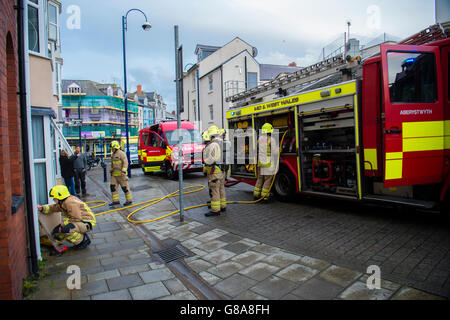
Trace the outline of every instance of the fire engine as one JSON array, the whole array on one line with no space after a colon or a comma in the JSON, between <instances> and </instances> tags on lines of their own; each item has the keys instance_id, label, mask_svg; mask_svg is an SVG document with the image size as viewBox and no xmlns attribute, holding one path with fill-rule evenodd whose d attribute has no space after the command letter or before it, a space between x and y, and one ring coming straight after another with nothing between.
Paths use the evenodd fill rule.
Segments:
<instances>
[{"instance_id":1,"label":"fire engine","mask_svg":"<svg viewBox=\"0 0 450 320\"><path fill-rule=\"evenodd\" d=\"M139 130L138 145L138 153L139 159L142 169L145 174L149 174L155 172L162 172L166 174L167 178L173 180L178 177L179 161L178 155L179 141L177 126L177 121L164 121ZM191 122L183 120L181 123L182 156L183 172L199 172L203 171L202 158L202 151L204 147L203 141L199 131Z\"/></svg>"},{"instance_id":2,"label":"fire engine","mask_svg":"<svg viewBox=\"0 0 450 320\"><path fill-rule=\"evenodd\" d=\"M231 169L231 176L238 180L254 185L255 173L249 163L256 163L255 154L257 136L262 125L268 121L283 134L287 131L282 143L278 171L272 190L279 199L287 201L299 193L303 194L363 201L391 203L400 206L412 206L426 209L445 208L449 201L450 169L450 132L449 77L450 39L445 28L437 24L397 44L381 44L379 53L363 61L358 57L343 56L327 60L230 98L234 105L227 113L227 128L237 130L234 136L235 148L244 148L246 159L235 159ZM270 101L262 101L262 97L275 92L282 96ZM240 134L247 137L242 146L236 146ZM301 88L286 96L287 88Z\"/></svg>"}]
</instances>

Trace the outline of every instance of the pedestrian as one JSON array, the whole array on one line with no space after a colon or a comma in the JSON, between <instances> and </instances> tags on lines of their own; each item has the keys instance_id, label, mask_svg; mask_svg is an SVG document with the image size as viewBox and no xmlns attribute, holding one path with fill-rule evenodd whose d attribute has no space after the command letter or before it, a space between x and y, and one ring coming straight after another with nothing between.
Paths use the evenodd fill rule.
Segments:
<instances>
[{"instance_id":1,"label":"pedestrian","mask_svg":"<svg viewBox=\"0 0 450 320\"><path fill-rule=\"evenodd\" d=\"M83 197L87 196L88 195L86 191L86 181L87 159L86 154L82 153L81 154L80 148L81 147L77 146L75 152L75 153L77 157L74 162L74 167L75 189L78 196L80 196L80 190L81 188L81 193Z\"/></svg>"},{"instance_id":2,"label":"pedestrian","mask_svg":"<svg viewBox=\"0 0 450 320\"><path fill-rule=\"evenodd\" d=\"M275 150L277 150L277 143L272 135L273 131L273 126L269 123L265 123L262 127L262 133L258 139L257 168L256 167L257 180L254 189L254 201L262 198L265 203L269 200L270 190L274 176L276 172L277 168L275 161L273 161Z\"/></svg>"},{"instance_id":3,"label":"pedestrian","mask_svg":"<svg viewBox=\"0 0 450 320\"><path fill-rule=\"evenodd\" d=\"M223 150L222 141L220 138L221 132L217 126L214 125L210 127L209 126L207 135L210 140L209 144L203 149L203 158L207 175L210 196L211 200L210 202L211 208L210 212L204 215L208 217L220 215L220 212L226 211L226 198L224 182L224 176L225 172L223 162Z\"/></svg>"},{"instance_id":4,"label":"pedestrian","mask_svg":"<svg viewBox=\"0 0 450 320\"><path fill-rule=\"evenodd\" d=\"M51 215L60 213L64 216L62 222L55 227L52 232L52 235L61 238L70 242L74 245L73 249L85 249L91 242L87 234L90 231L96 226L96 220L95 216L87 204L76 197L70 194L66 186L62 185L56 185L50 190L49 194L55 203L50 205L38 205L37 207L40 212L45 215Z\"/></svg>"},{"instance_id":5,"label":"pedestrian","mask_svg":"<svg viewBox=\"0 0 450 320\"><path fill-rule=\"evenodd\" d=\"M75 154L69 157L69 156L66 150L61 150L60 155L59 162L60 160L61 174L65 183L69 190L71 195L76 196L75 184L74 177L74 162L76 158Z\"/></svg>"},{"instance_id":6,"label":"pedestrian","mask_svg":"<svg viewBox=\"0 0 450 320\"><path fill-rule=\"evenodd\" d=\"M118 186L120 185L124 193L127 201L122 205L127 206L132 203L132 195L129 189L127 172L128 166L128 160L126 154L120 149L120 145L118 141L112 141L111 146L112 153L111 160L111 167L110 171L111 175L110 189L112 193L112 203L109 204L112 206L120 204Z\"/></svg>"}]
</instances>

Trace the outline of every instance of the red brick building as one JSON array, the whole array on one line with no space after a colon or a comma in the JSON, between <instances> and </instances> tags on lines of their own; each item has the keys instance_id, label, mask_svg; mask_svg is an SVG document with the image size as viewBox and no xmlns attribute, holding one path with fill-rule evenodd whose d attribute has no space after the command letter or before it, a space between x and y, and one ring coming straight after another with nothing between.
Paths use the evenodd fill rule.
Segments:
<instances>
[{"instance_id":1,"label":"red brick building","mask_svg":"<svg viewBox=\"0 0 450 320\"><path fill-rule=\"evenodd\" d=\"M0 299L22 299L23 279L28 275L27 254L26 207L23 201L24 189L24 183L20 112L19 93L19 70L17 14L15 7L19 2L15 0L0 0L0 128L0 255Z\"/></svg>"}]
</instances>

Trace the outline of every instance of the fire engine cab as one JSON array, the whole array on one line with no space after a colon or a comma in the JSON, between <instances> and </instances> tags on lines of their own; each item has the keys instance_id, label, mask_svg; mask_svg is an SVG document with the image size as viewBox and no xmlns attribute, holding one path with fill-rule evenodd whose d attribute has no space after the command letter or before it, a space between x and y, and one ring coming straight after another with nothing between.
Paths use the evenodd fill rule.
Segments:
<instances>
[{"instance_id":1,"label":"fire engine cab","mask_svg":"<svg viewBox=\"0 0 450 320\"><path fill-rule=\"evenodd\" d=\"M324 86L316 85L287 96L270 101L236 107L227 112L228 129L234 129L234 150L244 150L244 159L236 159L230 169L232 177L250 184L255 184L255 171L247 164L256 163L256 143L262 124L269 122L280 132L279 139L286 132L281 148L279 170L272 189L280 199L285 200L293 197L298 193L374 202L385 202L428 209L448 206L450 178L450 132L449 79L450 38L442 37L442 39L419 45L393 44L381 44L379 55L367 59L363 62L355 61L358 65L351 76L345 67L338 70L342 75L341 81ZM240 136L247 137L239 140Z\"/></svg>"}]
</instances>

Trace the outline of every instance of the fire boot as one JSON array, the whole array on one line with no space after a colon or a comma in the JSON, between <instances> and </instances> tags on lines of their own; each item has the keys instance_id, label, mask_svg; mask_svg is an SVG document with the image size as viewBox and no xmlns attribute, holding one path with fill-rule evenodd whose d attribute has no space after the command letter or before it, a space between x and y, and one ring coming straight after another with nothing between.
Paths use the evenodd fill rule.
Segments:
<instances>
[{"instance_id":1,"label":"fire boot","mask_svg":"<svg viewBox=\"0 0 450 320\"><path fill-rule=\"evenodd\" d=\"M84 236L82 242L77 245L74 246L73 249L78 250L85 249L91 242L87 234L84 234Z\"/></svg>"}]
</instances>

